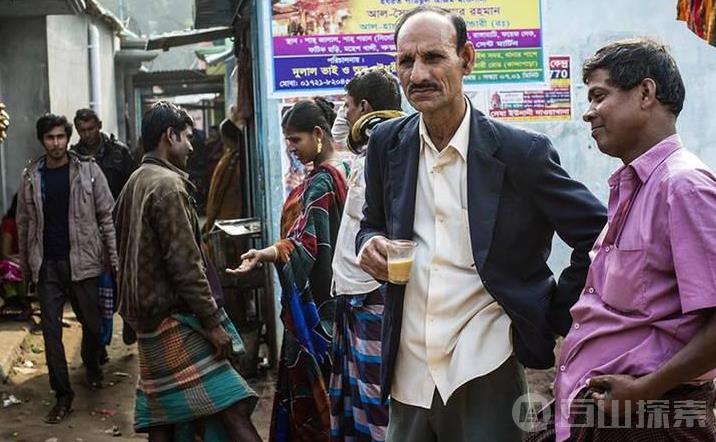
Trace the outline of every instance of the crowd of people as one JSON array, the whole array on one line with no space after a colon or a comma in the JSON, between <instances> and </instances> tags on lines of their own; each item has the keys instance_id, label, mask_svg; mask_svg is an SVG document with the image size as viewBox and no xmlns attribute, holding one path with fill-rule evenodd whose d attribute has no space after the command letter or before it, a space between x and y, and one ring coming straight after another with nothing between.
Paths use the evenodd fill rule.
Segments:
<instances>
[{"instance_id":1,"label":"crowd of people","mask_svg":"<svg viewBox=\"0 0 716 442\"><path fill-rule=\"evenodd\" d=\"M279 277L283 331L270 432L272 441L386 441L435 442L508 441L713 440L716 363L716 243L711 235L716 229L716 175L684 146L675 127L686 93L676 62L662 44L648 39L622 40L605 45L585 61L582 72L590 103L583 116L600 151L624 163L610 178L608 208L566 172L549 137L486 117L463 93L463 78L471 73L476 58L463 19L441 8L420 6L403 15L396 24L397 76L376 67L359 72L346 86L346 98L340 110L322 98L299 101L281 118L288 151L311 170L283 203L279 240L265 248L248 250L237 269L220 269L241 278L263 263L272 263ZM187 169L195 123L186 111L168 102L157 102L142 118L143 157L138 165L124 145L101 131L102 123L92 110L78 110L74 120L81 142L68 150L73 127L64 116L45 114L37 122L37 137L46 153L26 167L16 201L2 222L3 298L23 298L19 274L37 287L51 386L58 400L44 420L58 424L70 414L73 397L62 340L62 309L68 299L83 327L82 355L88 387L101 389L103 360L101 282L105 277L116 283L126 342L138 344L140 377L135 401L135 430L148 433L151 440L261 441L250 417L259 398L235 367L244 342L224 310L216 270L205 252ZM225 198L240 184L239 129L228 121L219 128L226 147L209 188L207 231L215 220L241 212L240 201ZM527 429L516 419L528 391L524 368L548 369L557 363L553 401L540 410L534 427ZM389 283L388 254L398 239L418 244L407 284ZM573 250L569 266L556 277L547 264L555 232ZM400 89L417 113L404 115ZM557 362L553 351L558 336L565 337ZM353 154L351 162L338 152L343 145Z\"/></svg>"}]
</instances>

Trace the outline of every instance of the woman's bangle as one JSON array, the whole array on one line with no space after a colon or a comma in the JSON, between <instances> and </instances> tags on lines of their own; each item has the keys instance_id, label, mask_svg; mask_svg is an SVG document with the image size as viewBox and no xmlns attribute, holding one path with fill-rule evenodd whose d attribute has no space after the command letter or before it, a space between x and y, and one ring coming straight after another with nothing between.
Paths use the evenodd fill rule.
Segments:
<instances>
[{"instance_id":1,"label":"woman's bangle","mask_svg":"<svg viewBox=\"0 0 716 442\"><path fill-rule=\"evenodd\" d=\"M273 255L269 260L272 262L276 262L278 261L279 253L278 248L274 245L271 246L266 249L268 249L272 250L273 254Z\"/></svg>"}]
</instances>

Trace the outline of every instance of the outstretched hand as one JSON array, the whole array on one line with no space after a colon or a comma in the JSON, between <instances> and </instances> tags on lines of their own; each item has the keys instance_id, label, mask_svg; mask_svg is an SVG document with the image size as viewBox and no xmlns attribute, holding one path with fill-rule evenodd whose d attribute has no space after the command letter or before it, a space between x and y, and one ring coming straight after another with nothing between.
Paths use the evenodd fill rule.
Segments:
<instances>
[{"instance_id":1,"label":"outstretched hand","mask_svg":"<svg viewBox=\"0 0 716 442\"><path fill-rule=\"evenodd\" d=\"M251 249L245 253L241 257L242 261L238 268L232 269L226 269L226 272L233 275L242 275L247 273L251 271L256 268L260 261L260 257L259 252L255 249Z\"/></svg>"}]
</instances>

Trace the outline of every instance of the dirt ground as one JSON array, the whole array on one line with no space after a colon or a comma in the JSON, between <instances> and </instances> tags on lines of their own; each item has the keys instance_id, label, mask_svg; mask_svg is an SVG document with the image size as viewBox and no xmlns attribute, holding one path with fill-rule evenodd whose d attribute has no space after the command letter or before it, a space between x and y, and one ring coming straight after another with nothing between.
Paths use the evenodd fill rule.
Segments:
<instances>
[{"instance_id":1,"label":"dirt ground","mask_svg":"<svg viewBox=\"0 0 716 442\"><path fill-rule=\"evenodd\" d=\"M88 389L84 383L84 370L81 364L80 349L81 327L69 309L64 316L70 328L63 328L66 354L69 364L71 380L76 397L73 404L74 412L60 425L47 425L42 420L54 403L54 397L50 389L45 362L44 346L41 334L33 334L27 341L22 354L6 384L0 384L0 396L5 400L12 394L23 403L0 409L0 441L21 442L106 442L147 440L146 435L134 433L132 424L133 420L134 392L137 379L137 361L136 346L126 347L121 340L121 330L116 317L114 338L109 350L110 362L104 366L105 388L95 392ZM248 380L261 397L252 419L264 440L268 440L274 379L271 373L262 373L259 377ZM527 376L531 391L550 398L553 371L528 371Z\"/></svg>"},{"instance_id":2,"label":"dirt ground","mask_svg":"<svg viewBox=\"0 0 716 442\"><path fill-rule=\"evenodd\" d=\"M93 392L84 384L84 369L81 364L80 351L81 327L73 315L67 311L64 318L71 327L63 329L63 339L75 396L72 413L68 419L57 425L44 424L43 419L54 403L54 396L50 389L45 360L43 340L41 334L33 334L26 343L22 356L5 384L0 384L0 396L5 399L12 394L23 403L0 409L0 441L19 442L94 442L147 441L146 435L134 433L132 424L138 359L135 346L128 347L123 344L121 338L121 325L117 326L118 316L115 320L115 333L109 350L110 362L104 366L105 384L103 389ZM259 378L248 380L261 396L253 419L263 438L268 439L273 378L264 372ZM25 367L26 361L31 361L33 368Z\"/></svg>"}]
</instances>

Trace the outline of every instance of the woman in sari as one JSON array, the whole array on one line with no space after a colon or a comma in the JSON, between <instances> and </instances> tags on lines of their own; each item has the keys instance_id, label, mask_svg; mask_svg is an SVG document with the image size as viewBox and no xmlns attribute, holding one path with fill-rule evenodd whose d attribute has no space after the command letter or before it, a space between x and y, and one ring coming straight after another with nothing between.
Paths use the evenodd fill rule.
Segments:
<instances>
[{"instance_id":1,"label":"woman in sari","mask_svg":"<svg viewBox=\"0 0 716 442\"><path fill-rule=\"evenodd\" d=\"M312 163L313 169L302 183L291 192L284 204L281 222L281 239L269 247L259 250L253 249L242 255L242 265L229 273L242 274L249 272L260 262L275 263L281 285L281 318L285 329L280 357L277 386L272 417L270 440L280 442L289 441L326 442L330 441L330 410L328 386L331 370L330 350L334 308L331 292L332 271L331 264L347 190L346 179L350 166L336 158L330 130L336 116L332 105L319 97L312 100L298 102L283 116L282 127L289 151L304 164Z\"/></svg>"}]
</instances>

